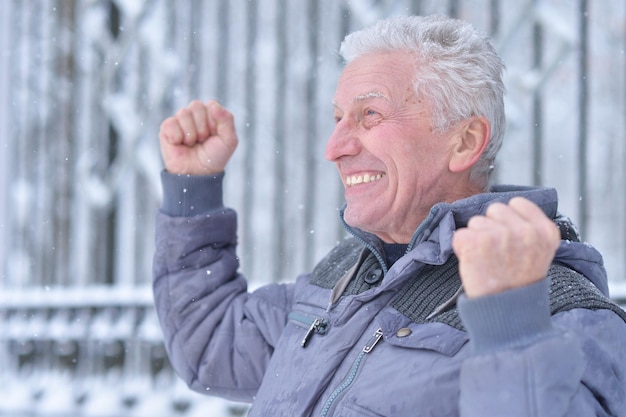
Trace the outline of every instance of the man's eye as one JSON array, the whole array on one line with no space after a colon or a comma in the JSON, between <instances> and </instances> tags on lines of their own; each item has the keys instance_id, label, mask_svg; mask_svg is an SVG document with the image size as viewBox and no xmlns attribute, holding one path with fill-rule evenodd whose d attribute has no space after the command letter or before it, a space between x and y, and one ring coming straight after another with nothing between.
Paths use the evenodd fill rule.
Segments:
<instances>
[{"instance_id":1,"label":"man's eye","mask_svg":"<svg viewBox=\"0 0 626 417\"><path fill-rule=\"evenodd\" d=\"M363 126L367 129L371 128L377 125L382 121L382 117L380 113L375 110L369 109L365 109L362 118Z\"/></svg>"},{"instance_id":2,"label":"man's eye","mask_svg":"<svg viewBox=\"0 0 626 417\"><path fill-rule=\"evenodd\" d=\"M335 125L336 124L338 124L340 122L342 118L339 116L334 116Z\"/></svg>"}]
</instances>

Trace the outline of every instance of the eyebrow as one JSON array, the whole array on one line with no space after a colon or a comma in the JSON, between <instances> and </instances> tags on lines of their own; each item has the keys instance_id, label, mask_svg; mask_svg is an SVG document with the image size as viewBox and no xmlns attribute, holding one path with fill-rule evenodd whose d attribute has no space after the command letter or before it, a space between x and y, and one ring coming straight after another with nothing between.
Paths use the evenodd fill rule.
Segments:
<instances>
[{"instance_id":1,"label":"eyebrow","mask_svg":"<svg viewBox=\"0 0 626 417\"><path fill-rule=\"evenodd\" d=\"M353 104L354 103L367 100L373 98L381 98L385 100L389 101L389 97L383 93L381 92L376 91L372 91L359 95L355 96L352 100ZM334 99L331 103L333 107L338 107L337 103Z\"/></svg>"},{"instance_id":2,"label":"eyebrow","mask_svg":"<svg viewBox=\"0 0 626 417\"><path fill-rule=\"evenodd\" d=\"M382 98L386 100L390 100L389 99L384 93L376 91L372 91L364 94L359 95L353 98L353 102L357 102L367 100L371 98Z\"/></svg>"}]
</instances>

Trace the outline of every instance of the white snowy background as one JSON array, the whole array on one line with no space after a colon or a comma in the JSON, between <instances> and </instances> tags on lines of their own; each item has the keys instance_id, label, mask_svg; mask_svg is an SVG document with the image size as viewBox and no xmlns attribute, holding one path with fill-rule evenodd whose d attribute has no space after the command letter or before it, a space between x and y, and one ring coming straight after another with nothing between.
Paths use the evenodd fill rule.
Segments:
<instances>
[{"instance_id":1,"label":"white snowy background","mask_svg":"<svg viewBox=\"0 0 626 417\"><path fill-rule=\"evenodd\" d=\"M226 202L239 211L241 268L253 285L294 279L298 273L309 270L344 234L336 216L343 194L333 166L323 159L323 149L333 123L330 103L341 65L336 52L343 35L388 15L443 13L463 18L492 35L506 63L508 133L497 168L498 182L557 187L563 211L579 224L583 238L603 251L614 297L626 301L626 137L626 2L620 0L232 0L4 0L0 2L0 201L0 387L0 416L232 416L245 414L245 406L189 392L174 376L165 357L153 309L150 288L154 213L159 207L161 164L156 137L160 121L193 99L218 98L236 114L241 143L226 176Z\"/></svg>"}]
</instances>

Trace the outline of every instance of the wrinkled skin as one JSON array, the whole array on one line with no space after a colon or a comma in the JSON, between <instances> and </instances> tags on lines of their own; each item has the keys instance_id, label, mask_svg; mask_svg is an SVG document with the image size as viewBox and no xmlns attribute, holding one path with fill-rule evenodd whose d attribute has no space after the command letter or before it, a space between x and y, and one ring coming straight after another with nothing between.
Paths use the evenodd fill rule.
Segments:
<instances>
[{"instance_id":1,"label":"wrinkled skin","mask_svg":"<svg viewBox=\"0 0 626 417\"><path fill-rule=\"evenodd\" d=\"M547 218L541 209L527 199L519 197L511 199L508 204L496 203L490 205L484 216L476 216L470 219L466 228L457 230L453 239L453 248L459 260L459 268L465 290L469 298L498 293L506 290L524 286L540 280L544 278L560 243L560 234L555 224Z\"/></svg>"},{"instance_id":2,"label":"wrinkled skin","mask_svg":"<svg viewBox=\"0 0 626 417\"><path fill-rule=\"evenodd\" d=\"M375 234L386 242L407 243L432 206L439 202L451 202L482 191L470 181L470 170L488 143L490 132L489 123L483 118L475 117L457 124L444 133L433 132L428 103L420 102L413 88L416 61L406 52L370 54L357 59L346 66L339 80L334 100L335 128L327 144L325 157L336 164L345 187L346 221L351 225ZM505 204L497 203L489 207L485 215L472 218L466 227L457 231L452 246L459 259L461 278L468 297L484 296L531 284L544 277L560 241L558 230L536 205L527 200L516 198ZM232 114L214 100L203 103L195 100L162 123L159 135L162 154L166 170L172 173L195 175L212 175L223 171L237 146L238 140Z\"/></svg>"}]
</instances>

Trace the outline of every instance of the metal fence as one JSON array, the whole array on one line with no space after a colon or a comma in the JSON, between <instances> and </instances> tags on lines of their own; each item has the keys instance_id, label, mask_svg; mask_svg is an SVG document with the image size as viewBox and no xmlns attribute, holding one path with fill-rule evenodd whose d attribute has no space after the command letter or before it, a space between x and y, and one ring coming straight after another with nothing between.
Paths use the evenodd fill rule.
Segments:
<instances>
[{"instance_id":1,"label":"metal fence","mask_svg":"<svg viewBox=\"0 0 626 417\"><path fill-rule=\"evenodd\" d=\"M151 410L190 415L200 400L179 389L165 359L151 303L150 286L154 214L160 202L159 172L162 168L156 138L160 121L193 99L218 98L235 113L241 142L226 176L226 203L239 210L242 269L254 285L290 279L307 270L344 235L336 214L343 195L334 167L323 159L323 148L332 128L331 100L341 65L336 52L343 35L388 15L442 13L466 19L492 35L506 63L508 131L496 171L499 182L555 186L560 191L561 209L578 223L584 238L604 252L614 295L626 300L626 171L626 2L619 0L447 0L288 1L284 0L9 0L0 2L0 199L0 260L0 382L13 388L0 397L0 414L18 410L45 414L71 405L74 415L153 415L141 406L162 398L169 405ZM65 380L67 402L48 403ZM241 407L228 405L224 414L242 413ZM112 400L96 396L103 391L112 392ZM100 401L117 407L99 407Z\"/></svg>"}]
</instances>

